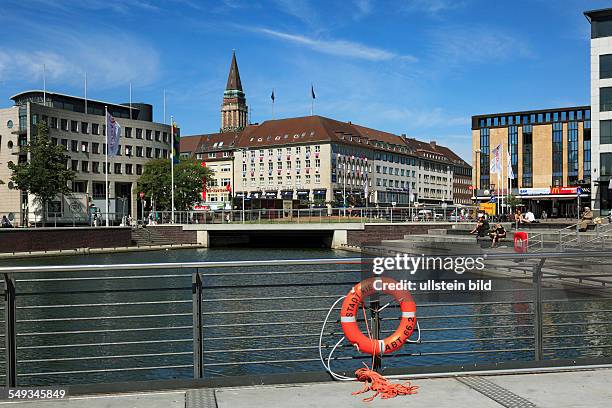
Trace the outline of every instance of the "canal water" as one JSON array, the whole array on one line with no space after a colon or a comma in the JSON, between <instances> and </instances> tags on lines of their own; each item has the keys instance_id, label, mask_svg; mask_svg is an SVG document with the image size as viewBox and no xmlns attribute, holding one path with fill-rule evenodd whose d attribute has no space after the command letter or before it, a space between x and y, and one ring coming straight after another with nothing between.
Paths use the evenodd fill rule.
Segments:
<instances>
[{"instance_id":1,"label":"canal water","mask_svg":"<svg viewBox=\"0 0 612 408\"><path fill-rule=\"evenodd\" d=\"M86 272L75 274L62 272L17 276L18 375L20 384L68 384L165 379L187 379L193 376L192 270L158 270ZM353 265L327 266L284 266L261 268L218 268L200 271L203 277L203 350L206 376L233 376L323 370L317 356L321 322L335 299L344 294L361 278L360 270ZM482 365L534 359L533 290L530 280L492 279L493 291L476 293L440 292L418 292L413 294L417 305L422 343L405 345L401 351L382 359L385 367ZM548 288L545 292L545 359L570 359L607 356L612 349L612 324L608 324L612 301L589 293ZM223 249L211 248L30 259L10 261L10 265L55 265L169 262L305 259L355 257L354 253L324 249ZM336 371L352 371L369 361L345 343L334 354L341 359L332 363ZM325 333L325 356L341 335L336 311ZM384 311L383 335L395 330L398 310L393 305ZM463 274L460 279L477 279L476 275Z\"/></svg>"}]
</instances>

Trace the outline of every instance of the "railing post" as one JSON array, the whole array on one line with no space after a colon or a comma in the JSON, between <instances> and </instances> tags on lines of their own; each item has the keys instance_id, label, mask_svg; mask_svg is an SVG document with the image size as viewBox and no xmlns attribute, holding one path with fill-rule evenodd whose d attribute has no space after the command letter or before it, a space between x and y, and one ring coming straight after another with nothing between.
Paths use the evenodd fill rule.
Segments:
<instances>
[{"instance_id":1,"label":"railing post","mask_svg":"<svg viewBox=\"0 0 612 408\"><path fill-rule=\"evenodd\" d=\"M193 325L193 355L194 379L199 379L203 378L203 361L202 346L203 342L202 317L202 284L201 275L197 270L192 276L192 303Z\"/></svg>"},{"instance_id":2,"label":"railing post","mask_svg":"<svg viewBox=\"0 0 612 408\"><path fill-rule=\"evenodd\" d=\"M534 267L533 273L534 295L534 344L535 360L540 362L543 358L543 316L542 293L542 268L547 258L542 258Z\"/></svg>"},{"instance_id":3,"label":"railing post","mask_svg":"<svg viewBox=\"0 0 612 408\"><path fill-rule=\"evenodd\" d=\"M379 310L380 306L380 302L377 298L377 300L372 301L370 305L371 309L372 323L372 335L374 339L379 340L381 335L380 320L380 314ZM382 354L384 354L384 351L374 356L372 370L380 372L382 365Z\"/></svg>"},{"instance_id":4,"label":"railing post","mask_svg":"<svg viewBox=\"0 0 612 408\"><path fill-rule=\"evenodd\" d=\"M5 321L5 341L6 357L5 361L6 365L6 387L15 387L16 385L17 374L16 361L16 294L14 278L10 274L6 273L4 275L5 288L4 299Z\"/></svg>"}]
</instances>

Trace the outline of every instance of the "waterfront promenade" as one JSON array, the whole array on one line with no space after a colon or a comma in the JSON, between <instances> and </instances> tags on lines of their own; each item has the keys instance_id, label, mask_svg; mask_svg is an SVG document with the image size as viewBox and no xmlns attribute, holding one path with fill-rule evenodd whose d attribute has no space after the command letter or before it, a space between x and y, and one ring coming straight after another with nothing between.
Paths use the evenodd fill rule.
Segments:
<instances>
[{"instance_id":1,"label":"waterfront promenade","mask_svg":"<svg viewBox=\"0 0 612 408\"><path fill-rule=\"evenodd\" d=\"M591 370L508 375L449 377L412 380L413 385L419 385L419 394L385 400L377 399L370 403L362 403L362 398L373 394L350 395L361 388L361 383L349 382L337 382L213 389L197 389L110 395L84 395L60 401L23 402L13 403L1 402L0 406L24 408L125 408L253 408L284 407L299 408L322 407L367 407L458 408L462 407L479 408L556 408L562 406L566 408L599 408L609 407L612 400L612 368Z\"/></svg>"}]
</instances>

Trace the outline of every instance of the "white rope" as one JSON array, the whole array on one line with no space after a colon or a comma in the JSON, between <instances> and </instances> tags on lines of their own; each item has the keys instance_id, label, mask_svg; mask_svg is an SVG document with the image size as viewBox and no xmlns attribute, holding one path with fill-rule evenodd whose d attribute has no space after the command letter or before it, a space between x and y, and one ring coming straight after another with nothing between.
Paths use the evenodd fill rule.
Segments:
<instances>
[{"instance_id":1,"label":"white rope","mask_svg":"<svg viewBox=\"0 0 612 408\"><path fill-rule=\"evenodd\" d=\"M336 300L329 310L326 316L321 329L319 340L319 352L320 360L322 364L325 368L328 373L335 379L341 381L355 381L355 378L348 377L335 373L331 368L331 359L334 352L339 345L344 341L345 337L342 337L334 346L330 352L327 358L327 365L323 357L322 346L323 348L322 341L326 325L331 314L333 310L339 302L343 300L347 296L343 296Z\"/></svg>"}]
</instances>

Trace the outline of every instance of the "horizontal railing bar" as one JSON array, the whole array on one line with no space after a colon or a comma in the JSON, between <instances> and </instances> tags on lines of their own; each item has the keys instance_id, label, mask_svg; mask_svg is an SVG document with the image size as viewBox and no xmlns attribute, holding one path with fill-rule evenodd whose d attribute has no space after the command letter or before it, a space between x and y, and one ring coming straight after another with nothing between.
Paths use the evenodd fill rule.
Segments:
<instances>
[{"instance_id":1,"label":"horizontal railing bar","mask_svg":"<svg viewBox=\"0 0 612 408\"><path fill-rule=\"evenodd\" d=\"M119 276L105 276L83 277L44 278L24 279L18 279L15 281L20 283L27 282L43 282L60 281L64 282L75 281L116 280L150 279L157 278L191 278L191 275L187 274L165 274L163 275L141 275ZM336 270L320 270L304 271L300 270L292 271L270 271L250 272L228 273L222 273L202 274L203 277L208 277L219 276L223 277L242 276L255 276L278 275L299 275L325 273L345 273L349 272L354 273L358 273L362 270Z\"/></svg>"},{"instance_id":2,"label":"horizontal railing bar","mask_svg":"<svg viewBox=\"0 0 612 408\"><path fill-rule=\"evenodd\" d=\"M583 298L560 299L543 299L542 302L545 303L557 303L578 302L601 301L601 302L612 301L612 297L608 297L598 296L597 297ZM592 289L601 289L599 288L589 288ZM582 290L582 288L579 289Z\"/></svg>"},{"instance_id":3,"label":"horizontal railing bar","mask_svg":"<svg viewBox=\"0 0 612 408\"><path fill-rule=\"evenodd\" d=\"M126 345L156 344L170 343L189 342L193 341L192 337L187 339L178 339L156 340L127 341L123 342L115 342L93 343L68 344L52 345L30 346L17 347L21 350L32 349L41 349L70 348L107 346Z\"/></svg>"},{"instance_id":4,"label":"horizontal railing bar","mask_svg":"<svg viewBox=\"0 0 612 408\"><path fill-rule=\"evenodd\" d=\"M156 288L138 288L116 289L81 290L61 291L35 292L21 292L18 294L20 297L27 296L54 295L69 295L92 294L126 293L149 292L164 292L187 291L191 291L193 287L158 287Z\"/></svg>"},{"instance_id":5,"label":"horizontal railing bar","mask_svg":"<svg viewBox=\"0 0 612 408\"><path fill-rule=\"evenodd\" d=\"M40 359L29 359L19 360L19 363L36 363L51 362L74 361L90 360L109 359L136 358L145 357L158 357L162 356L183 355L191 355L194 351L188 351L184 352L179 352L157 353L141 354L123 355L101 356L70 357L62 358Z\"/></svg>"},{"instance_id":6,"label":"horizontal railing bar","mask_svg":"<svg viewBox=\"0 0 612 408\"><path fill-rule=\"evenodd\" d=\"M102 303L80 304L71 304L49 305L38 305L22 306L18 306L17 309L35 309L54 308L77 307L88 307L111 306L120 306L143 305L172 304L190 304L193 302L189 300L170 300L166 301L153 301L131 302Z\"/></svg>"},{"instance_id":7,"label":"horizontal railing bar","mask_svg":"<svg viewBox=\"0 0 612 408\"><path fill-rule=\"evenodd\" d=\"M172 365L164 366L142 367L132 367L124 368L104 369L81 370L69 371L65 371L45 372L17 373L18 377L44 376L45 375L60 375L83 374L105 373L110 372L142 371L165 369L192 368L194 366L191 364L189 365Z\"/></svg>"},{"instance_id":8,"label":"horizontal railing bar","mask_svg":"<svg viewBox=\"0 0 612 408\"><path fill-rule=\"evenodd\" d=\"M552 315L573 314L595 313L606 312L612 312L612 310L608 309L598 309L596 310L582 310L560 311L544 311L545 316L546 315Z\"/></svg>"},{"instance_id":9,"label":"horizontal railing bar","mask_svg":"<svg viewBox=\"0 0 612 408\"><path fill-rule=\"evenodd\" d=\"M34 319L25 319L15 321L18 323L40 323L44 322L65 321L77 321L100 320L117 320L121 319L142 318L166 317L187 316L192 316L192 313L170 313L168 314L161 314L139 315L106 316L82 317L72 317L56 318Z\"/></svg>"},{"instance_id":10,"label":"horizontal railing bar","mask_svg":"<svg viewBox=\"0 0 612 408\"><path fill-rule=\"evenodd\" d=\"M295 299L295 296L281 296L277 297L244 297L222 298L213 298L203 299L202 301L207 303L222 302L253 301L266 301L287 300L291 300ZM339 294L337 295L300 295L299 299L336 299L345 294ZM424 296L432 294L453 294L458 292L456 291L421 291L412 293L412 297L420 296ZM519 288L515 289L500 289L487 291L487 293L497 293L527 291L532 292L533 288L526 288L524 289ZM520 303L532 303L531 299ZM204 287L202 288L205 290L208 288ZM567 290L565 289L557 289L560 290Z\"/></svg>"},{"instance_id":11,"label":"horizontal railing bar","mask_svg":"<svg viewBox=\"0 0 612 408\"><path fill-rule=\"evenodd\" d=\"M216 268L225 267L240 267L247 268L260 266L334 264L362 264L362 258L326 258L324 259L279 260L251 261L216 261L172 263L158 263L140 264L136 263L120 264L92 265L21 266L17 267L0 267L0 274L50 272L69 272L92 271L123 270L154 269ZM590 251L586 253L582 251L559 253L555 252L486 254L487 260L512 259L526 260L537 259L589 258L612 257L612 251ZM445 255L444 258L464 258L470 256L479 257L483 254L464 254L462 255Z\"/></svg>"},{"instance_id":12,"label":"horizontal railing bar","mask_svg":"<svg viewBox=\"0 0 612 408\"><path fill-rule=\"evenodd\" d=\"M180 330L187 329L192 330L193 327L191 326L181 326L159 327L138 328L120 329L103 329L87 330L65 331L41 332L23 332L15 334L18 336L37 336L54 335L77 334L107 333L118 332L132 332L147 331L170 330Z\"/></svg>"},{"instance_id":13,"label":"horizontal railing bar","mask_svg":"<svg viewBox=\"0 0 612 408\"><path fill-rule=\"evenodd\" d=\"M544 347L545 350L574 350L586 348L612 348L612 344L602 345L596 345L584 344L586 345L578 346L569 346L549 347Z\"/></svg>"},{"instance_id":14,"label":"horizontal railing bar","mask_svg":"<svg viewBox=\"0 0 612 408\"><path fill-rule=\"evenodd\" d=\"M612 336L612 332L607 332L605 333L585 333L577 334L555 335L543 335L543 338L566 338L581 337L579 338L586 337L605 337Z\"/></svg>"},{"instance_id":15,"label":"horizontal railing bar","mask_svg":"<svg viewBox=\"0 0 612 408\"><path fill-rule=\"evenodd\" d=\"M16 282L21 283L44 282L52 282L89 281L93 281L102 280L106 281L115 280L125 280L144 279L167 278L191 278L191 274L165 274L163 275L140 275L118 276L105 276L83 277L48 278L17 279Z\"/></svg>"},{"instance_id":16,"label":"horizontal railing bar","mask_svg":"<svg viewBox=\"0 0 612 408\"><path fill-rule=\"evenodd\" d=\"M62 272L98 271L119 270L165 269L206 268L214 268L237 267L247 268L261 266L277 266L300 265L327 264L345 264L349 265L362 263L361 258L325 258L321 259L303 259L274 260L230 261L185 262L181 263L138 263L116 264L82 265L31 266L7 267L0 267L0 274L11 273Z\"/></svg>"},{"instance_id":17,"label":"horizontal railing bar","mask_svg":"<svg viewBox=\"0 0 612 408\"><path fill-rule=\"evenodd\" d=\"M612 324L612 321L596 321L594 322L582 322L560 323L543 323L544 328L545 327L555 327L565 326L586 325L601 325Z\"/></svg>"},{"instance_id":18,"label":"horizontal railing bar","mask_svg":"<svg viewBox=\"0 0 612 408\"><path fill-rule=\"evenodd\" d=\"M411 356L444 355L465 354L484 354L506 352L533 351L533 348L521 348L519 349L482 350L451 351L447 352L417 353L399 354L392 354L388 356L384 358ZM321 361L319 358L310 358L308 359L293 359L271 360L245 361L217 363L204 363L205 367L222 366L244 365L267 364L292 363ZM335 361L340 360L371 359L371 356L361 356L341 357L331 358Z\"/></svg>"}]
</instances>

